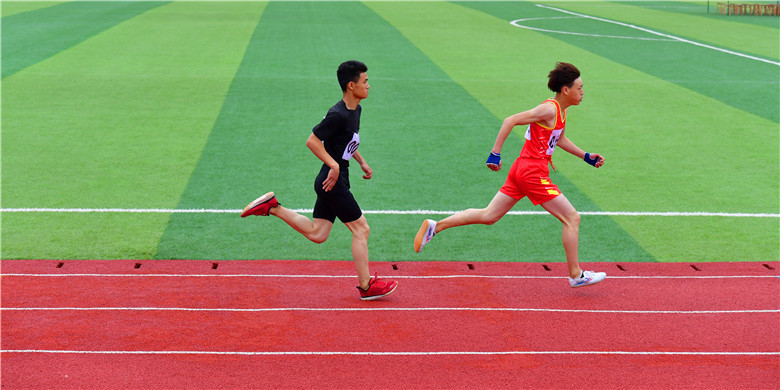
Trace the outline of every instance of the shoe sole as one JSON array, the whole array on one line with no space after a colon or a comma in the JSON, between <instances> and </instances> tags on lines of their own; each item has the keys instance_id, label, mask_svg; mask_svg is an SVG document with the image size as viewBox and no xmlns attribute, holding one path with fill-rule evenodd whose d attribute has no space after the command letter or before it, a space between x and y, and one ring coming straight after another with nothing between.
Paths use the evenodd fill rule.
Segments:
<instances>
[{"instance_id":1,"label":"shoe sole","mask_svg":"<svg viewBox=\"0 0 780 390\"><path fill-rule=\"evenodd\" d=\"M368 300L373 300L384 297L391 294L393 292L397 289L398 285L396 284L397 285L393 287L393 289L386 293L382 295L378 295L366 297L362 297L361 295L361 300L367 301Z\"/></svg>"},{"instance_id":2,"label":"shoe sole","mask_svg":"<svg viewBox=\"0 0 780 390\"><path fill-rule=\"evenodd\" d=\"M251 215L253 210L254 209L259 206L270 201L275 196L274 192L268 192L255 200L245 207L242 212L241 215L242 218Z\"/></svg>"},{"instance_id":3,"label":"shoe sole","mask_svg":"<svg viewBox=\"0 0 780 390\"><path fill-rule=\"evenodd\" d=\"M416 235L414 243L414 249L416 253L419 253L422 248L422 244L427 230L429 225L429 221L426 219L423 223L420 229Z\"/></svg>"}]
</instances>

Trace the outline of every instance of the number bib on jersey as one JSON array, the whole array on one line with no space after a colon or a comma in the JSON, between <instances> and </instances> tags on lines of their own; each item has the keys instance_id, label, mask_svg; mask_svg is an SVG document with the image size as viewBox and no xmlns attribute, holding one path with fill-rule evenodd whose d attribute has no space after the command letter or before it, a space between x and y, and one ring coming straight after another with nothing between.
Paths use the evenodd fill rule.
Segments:
<instances>
[{"instance_id":1,"label":"number bib on jersey","mask_svg":"<svg viewBox=\"0 0 780 390\"><path fill-rule=\"evenodd\" d=\"M563 131L563 129L559 129L561 130L553 130L551 133L548 143L548 148L546 152L546 154L551 156L553 153L555 149L557 143Z\"/></svg>"},{"instance_id":2,"label":"number bib on jersey","mask_svg":"<svg viewBox=\"0 0 780 390\"><path fill-rule=\"evenodd\" d=\"M359 147L360 141L359 133L353 133L352 139L347 145L342 156L342 160L350 160Z\"/></svg>"},{"instance_id":3,"label":"number bib on jersey","mask_svg":"<svg viewBox=\"0 0 780 390\"><path fill-rule=\"evenodd\" d=\"M556 130L551 130L550 135L546 142L547 146L546 155L552 155L563 131L563 129L558 129ZM525 134L526 140L531 141L531 127L530 124Z\"/></svg>"}]
</instances>

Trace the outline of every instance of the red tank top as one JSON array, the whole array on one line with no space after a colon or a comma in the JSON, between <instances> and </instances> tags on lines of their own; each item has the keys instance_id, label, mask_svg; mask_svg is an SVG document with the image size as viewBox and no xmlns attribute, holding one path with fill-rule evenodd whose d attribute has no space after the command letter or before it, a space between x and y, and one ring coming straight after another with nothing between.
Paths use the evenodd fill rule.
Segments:
<instances>
[{"instance_id":1,"label":"red tank top","mask_svg":"<svg viewBox=\"0 0 780 390\"><path fill-rule=\"evenodd\" d=\"M554 128L549 128L542 124L535 122L530 124L525 134L526 141L523 146L520 155L521 158L526 158L539 159L551 161L551 157L555 149L555 147L563 132L565 127L565 112L562 112L559 103L553 99L548 99L542 103L552 102L556 108L556 114Z\"/></svg>"}]
</instances>

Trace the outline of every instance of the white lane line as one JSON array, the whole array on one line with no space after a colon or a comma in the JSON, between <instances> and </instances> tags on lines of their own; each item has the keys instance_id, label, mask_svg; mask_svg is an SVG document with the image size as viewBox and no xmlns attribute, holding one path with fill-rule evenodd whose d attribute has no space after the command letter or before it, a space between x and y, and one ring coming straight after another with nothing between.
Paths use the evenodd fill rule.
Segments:
<instances>
[{"instance_id":1,"label":"white lane line","mask_svg":"<svg viewBox=\"0 0 780 390\"><path fill-rule=\"evenodd\" d=\"M116 350L40 350L32 349L10 350L0 350L0 353L27 353L50 354L86 354L119 355L234 355L257 356L332 356L337 355L356 356L430 356L453 355L463 356L476 355L671 355L694 356L779 356L780 352L772 351L581 351L448 351L409 351L387 352L352 351L172 351L150 350L145 351L135 350L126 351Z\"/></svg>"},{"instance_id":2,"label":"white lane line","mask_svg":"<svg viewBox=\"0 0 780 390\"><path fill-rule=\"evenodd\" d=\"M195 209L131 208L1 208L0 213L159 213L182 214L240 214L242 210L238 209ZM614 211L578 211L582 215L605 216L652 216L675 217L717 217L740 218L780 218L780 213L738 213L716 212L668 212ZM363 214L376 215L450 215L458 212L453 210L364 210ZM506 215L548 215L547 211L510 211ZM299 213L311 213L313 209L290 209Z\"/></svg>"},{"instance_id":3,"label":"white lane line","mask_svg":"<svg viewBox=\"0 0 780 390\"><path fill-rule=\"evenodd\" d=\"M236 278L356 278L356 275L326 275L302 274L298 275L286 274L139 274L92 274L88 273L78 274L74 273L50 274L15 273L2 273L0 277L124 277L136 278L141 277L157 277L166 278L170 277L195 278L209 278L213 277ZM508 275L391 275L395 279L443 279L466 278L491 279L566 279L566 276L540 276ZM647 276L643 275L631 276L614 276L608 275L608 279L723 279L746 278L778 278L780 275L720 275L698 276L694 275L678 276Z\"/></svg>"},{"instance_id":4,"label":"white lane line","mask_svg":"<svg viewBox=\"0 0 780 390\"><path fill-rule=\"evenodd\" d=\"M488 312L532 312L555 313L585 313L608 314L670 314L674 315L707 314L757 314L780 313L780 309L716 310L611 310L577 309L524 308L449 307L413 307L401 308L397 307L345 308L308 308L304 307L276 308L192 308L170 307L50 307L46 308L24 307L2 307L0 311L173 311L196 312L292 312L296 311L311 312L379 312L383 311L394 312L426 312L449 311L456 312L465 311Z\"/></svg>"}]
</instances>

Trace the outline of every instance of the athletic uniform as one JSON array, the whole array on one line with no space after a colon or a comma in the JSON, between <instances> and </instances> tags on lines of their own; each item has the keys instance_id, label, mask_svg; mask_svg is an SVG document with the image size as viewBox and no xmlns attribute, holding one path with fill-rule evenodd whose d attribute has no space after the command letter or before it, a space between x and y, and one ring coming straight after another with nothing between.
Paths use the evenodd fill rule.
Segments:
<instances>
[{"instance_id":1,"label":"athletic uniform","mask_svg":"<svg viewBox=\"0 0 780 390\"><path fill-rule=\"evenodd\" d=\"M548 99L542 103L552 102L556 108L555 124L551 129L537 122L531 123L525 135L526 140L519 156L512 165L505 183L500 190L504 194L519 200L527 196L532 203L536 205L546 202L560 195L560 189L549 179L549 169L548 164L552 164L551 159L555 147L565 128L565 113L561 109L559 103L553 99Z\"/></svg>"},{"instance_id":2,"label":"athletic uniform","mask_svg":"<svg viewBox=\"0 0 780 390\"><path fill-rule=\"evenodd\" d=\"M327 111L328 112L321 122L312 129L313 134L322 140L326 151L339 164L340 170L339 178L333 188L327 192L321 187L331 169L324 163L314 183L317 199L313 212L313 218L326 219L334 223L336 216L344 223L355 221L362 216L362 211L350 191L349 172L349 161L357 150L360 142L359 137L359 131L360 117L362 108L359 104L355 110L349 110L342 99Z\"/></svg>"}]
</instances>

